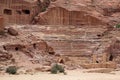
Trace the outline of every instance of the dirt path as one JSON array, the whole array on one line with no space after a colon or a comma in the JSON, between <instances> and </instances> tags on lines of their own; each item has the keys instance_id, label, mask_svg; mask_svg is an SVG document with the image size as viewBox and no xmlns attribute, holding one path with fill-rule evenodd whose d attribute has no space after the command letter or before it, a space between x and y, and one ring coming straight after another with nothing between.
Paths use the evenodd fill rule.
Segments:
<instances>
[{"instance_id":1,"label":"dirt path","mask_svg":"<svg viewBox=\"0 0 120 80\"><path fill-rule=\"evenodd\" d=\"M103 73L82 73L84 72L77 70L73 70L75 71L67 71L67 75L59 74L52 74L44 72L43 74L43 72L37 73L33 75L24 75L26 74L20 75L0 75L0 80L120 80L120 72L119 71L114 73L115 74L111 74L105 73L107 74Z\"/></svg>"}]
</instances>

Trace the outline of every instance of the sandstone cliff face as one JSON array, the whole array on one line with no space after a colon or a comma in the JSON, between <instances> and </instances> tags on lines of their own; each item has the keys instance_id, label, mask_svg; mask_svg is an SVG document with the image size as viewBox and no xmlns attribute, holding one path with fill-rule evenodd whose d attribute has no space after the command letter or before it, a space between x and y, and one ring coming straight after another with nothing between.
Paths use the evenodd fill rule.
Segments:
<instances>
[{"instance_id":1,"label":"sandstone cliff face","mask_svg":"<svg viewBox=\"0 0 120 80\"><path fill-rule=\"evenodd\" d=\"M48 49L47 47L47 54L48 54L52 52L52 54L64 56L65 58L65 56L69 57L69 60L74 62L72 62L66 61L64 64L71 66L71 63L78 67L78 66L82 66L84 68L90 68L102 67L98 65L102 65L104 68L107 66L103 66L105 64L108 65L108 64L105 63L103 64L100 63L111 61L110 57L112 54L113 58L112 61L119 63L119 59L117 56L120 54L113 51L114 49L119 49L119 47L116 48L111 46L117 46L116 44L116 40L119 40L119 35L114 35L117 34L116 31L112 31L108 33L106 33L106 31L107 29L101 27L102 28L89 28L84 26L84 29L83 27L69 26L55 26L51 25L43 26L34 25L34 26L29 25L29 27L27 26L25 26L18 28L22 33L21 35L23 39L23 33L25 37L27 34L25 42L30 42L30 44L25 45L29 47L24 48L24 45L22 50L24 54L30 57L32 56L34 57L37 51L36 51L37 49L39 53L40 52L40 55L44 55L44 52L46 56L46 43L43 42L45 41L51 47L48 52ZM97 64L96 63L95 61L95 65L97 66L93 66L93 55L96 54L97 56L95 60L101 64ZM39 42L40 39L45 40L41 42L40 45L36 43L36 42L37 38ZM38 46L35 50L33 47L33 43L35 48L36 45L40 46L41 44L41 48L38 48ZM6 47L6 49L13 50L15 50L15 48L9 47L13 49L10 49ZM109 65L110 65L112 65L115 63L110 63ZM37 45L34 44L34 42L37 44ZM26 44L24 43L22 42L22 44ZM39 54L37 55L39 58ZM49 62L49 58L47 59ZM89 65L87 64L91 64L91 66ZM54 59L51 59L50 61ZM115 66L112 67L115 68ZM33 61L34 63L34 58ZM97 26L99 27L101 26ZM32 44L31 42L32 40ZM30 49L30 53L29 51ZM110 51L111 49L112 51ZM117 52L119 52L118 50ZM42 45L43 44L45 45ZM21 51L21 48L20 49ZM36 61L36 58L35 59Z\"/></svg>"},{"instance_id":2,"label":"sandstone cliff face","mask_svg":"<svg viewBox=\"0 0 120 80\"><path fill-rule=\"evenodd\" d=\"M101 24L105 25L106 23L101 20L100 18L99 18L91 15L95 15L90 13L89 13L85 11L73 11L75 10L71 11L67 10L64 8L59 7L55 7L50 9L49 8L48 12L47 12L44 14L40 14L40 19L38 24L51 25L103 25Z\"/></svg>"},{"instance_id":3,"label":"sandstone cliff face","mask_svg":"<svg viewBox=\"0 0 120 80\"><path fill-rule=\"evenodd\" d=\"M99 0L95 0L97 1L94 1L94 3L96 6L97 7L101 8L103 11L103 15L108 16L109 16L115 13L120 12L120 8L119 10L120 6L120 1L118 0L101 0L103 1Z\"/></svg>"},{"instance_id":4,"label":"sandstone cliff face","mask_svg":"<svg viewBox=\"0 0 120 80\"><path fill-rule=\"evenodd\" d=\"M4 19L1 15L0 18L0 32L4 30Z\"/></svg>"},{"instance_id":5,"label":"sandstone cliff face","mask_svg":"<svg viewBox=\"0 0 120 80\"><path fill-rule=\"evenodd\" d=\"M14 65L20 67L25 67L27 69L33 69L37 67L44 66L42 65L46 66L49 66L56 61L58 60L54 57L54 49L48 45L45 41L40 38L38 38L30 33L29 32L25 32L21 29L18 29L17 27L19 35L15 36L10 35L7 33L3 34L5 35L0 35L0 43L1 41L0 48L0 65L4 66L5 68L5 66ZM54 59L51 59L52 58ZM29 67L30 66L32 67Z\"/></svg>"},{"instance_id":6,"label":"sandstone cliff face","mask_svg":"<svg viewBox=\"0 0 120 80\"><path fill-rule=\"evenodd\" d=\"M37 24L48 25L107 25L107 20L103 20L102 18L103 16L93 8L92 7L88 7L88 4L92 3L88 0L82 1L84 0L80 1L82 0L74 0L76 1L70 0L67 1L63 0L58 0L54 2L51 2L51 4L48 9L49 10L47 10L44 12L39 14L37 17L35 21Z\"/></svg>"},{"instance_id":7,"label":"sandstone cliff face","mask_svg":"<svg viewBox=\"0 0 120 80\"><path fill-rule=\"evenodd\" d=\"M21 26L17 25L14 27L19 31L19 35L15 37L16 36L11 36L7 34L7 37L4 37L0 39L1 42L5 43L1 45L5 51L7 51L8 52L3 55L2 53L2 56L6 55L8 56L12 54L13 56L8 57L8 60L15 61L12 59L15 59L16 63L20 66L25 66L29 67L29 65L31 65L35 67L37 66L33 64L42 65L49 65L54 62L58 62L57 61L58 56L66 57L70 58L65 60L64 64L70 66L75 66L78 68L82 67L85 68L100 68L98 67L107 68L116 68L116 63L120 64L119 59L119 47L120 49L119 42L120 38L119 33L119 29L117 30L112 27L116 24L119 23L119 10L117 0L111 2L110 0L102 0L104 1L98 0L58 0L56 1L52 1L49 7L46 11L41 13L37 16L35 18L34 23L37 24L42 24L40 25L25 25ZM114 6L110 4L114 2ZM103 4L105 1L106 5ZM7 59L6 56L5 59Z\"/></svg>"},{"instance_id":8,"label":"sandstone cliff face","mask_svg":"<svg viewBox=\"0 0 120 80\"><path fill-rule=\"evenodd\" d=\"M55 2L51 2L50 6L49 7L45 12L41 13L34 19L34 23L45 25L50 25L48 24L57 25L103 25L108 24L114 26L114 25L119 23L120 21L118 17L119 15L120 9L119 11L120 6L119 6L120 1L118 0L101 0L103 1L99 0L56 0Z\"/></svg>"},{"instance_id":9,"label":"sandstone cliff face","mask_svg":"<svg viewBox=\"0 0 120 80\"><path fill-rule=\"evenodd\" d=\"M35 25L26 25L20 26L18 25L14 27L18 31L19 35L15 36L10 36L10 35L6 33L0 40L2 42L0 46L1 46L0 50L1 50L0 54L1 60L4 60L5 65L9 65L11 64L19 66L23 66L29 69L30 64L32 67L30 68L35 68L39 66L50 66L52 63L61 62L61 60L64 60L64 64L68 66L68 68L72 67L79 68L98 68L102 66L104 68L109 67L109 66L114 64L115 65L110 67L112 68L116 68L115 63L108 63L109 61L114 61L119 64L119 46L118 44L120 35L116 35L120 31L118 30L116 34L116 30L115 31L111 31L109 34L105 32L108 29L98 26L100 28L92 27L87 28L84 26L85 27L69 26L62 26L56 25L58 26L49 25L45 26ZM96 56L97 54L97 57L93 57L95 53ZM112 55L112 60L111 60L110 56ZM97 63L96 62L96 61L100 63L99 64ZM1 62L0 62L1 65L3 63ZM68 57L70 58L65 58ZM6 60L6 64L5 62Z\"/></svg>"},{"instance_id":10,"label":"sandstone cliff face","mask_svg":"<svg viewBox=\"0 0 120 80\"><path fill-rule=\"evenodd\" d=\"M43 33L48 35L44 35L44 41L45 39L48 43L48 44L52 46L57 54L61 54L65 56L72 56L72 58L73 60L73 57L80 56L76 58L75 58L75 62L78 62L77 64L82 63L90 63L95 61L95 63L102 63L111 61L115 61L118 63L119 58L116 58L118 54L115 54L120 51L115 52L113 51L117 48L111 46L118 46L116 44L116 36L112 34L115 31L112 31L114 27L112 26L114 26L120 22L119 17L119 0L74 0L56 0L55 2L51 2L50 6L49 7L46 11L41 13L37 16L36 15L35 22L36 24L47 25L46 28L45 28L39 31ZM96 65L96 67L104 66L102 65ZM60 25L58 26L49 26L51 25ZM96 55L97 54L96 58L92 56ZM77 61L76 60L77 58L79 60ZM115 35L116 33L116 32L114 33ZM73 25L75 26L70 26ZM112 60L111 58L112 55ZM113 43L114 41L114 45Z\"/></svg>"}]
</instances>

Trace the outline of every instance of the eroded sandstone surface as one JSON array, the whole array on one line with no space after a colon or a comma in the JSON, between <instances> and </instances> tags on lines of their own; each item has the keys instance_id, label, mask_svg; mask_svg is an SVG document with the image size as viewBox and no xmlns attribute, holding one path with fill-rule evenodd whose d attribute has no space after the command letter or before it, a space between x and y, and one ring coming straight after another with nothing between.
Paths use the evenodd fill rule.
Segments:
<instances>
[{"instance_id":1,"label":"eroded sandstone surface","mask_svg":"<svg viewBox=\"0 0 120 80\"><path fill-rule=\"evenodd\" d=\"M40 70L44 69L43 66L48 68L49 67L54 63L60 63L64 64L65 68L69 69L84 68L115 68L120 67L120 35L119 36L120 29L115 28L115 27L120 21L119 16L120 12L119 7L119 0L66 0L51 0L50 4L46 10L38 14L34 19L32 23L36 25L10 25L5 27L5 33L4 35L0 35L0 43L1 41L0 48L0 62L1 66L5 66L14 65L28 69L35 68L36 70ZM46 6L47 2L43 4Z\"/></svg>"},{"instance_id":2,"label":"eroded sandstone surface","mask_svg":"<svg viewBox=\"0 0 120 80\"><path fill-rule=\"evenodd\" d=\"M77 26L64 26L42 25L44 26L36 25L13 25L12 28L18 31L19 35L15 36L13 36L7 33L7 32L3 35L1 35L1 37L0 41L2 42L0 46L1 55L0 56L1 61L1 65L5 66L5 65L9 66L10 65L15 65L19 67L23 67L27 69L34 69L39 67L41 71L43 68L41 67L46 66L51 66L51 64L56 63L62 63L67 69L86 68L114 68L119 67L119 41L120 37L118 33L119 33L119 30L115 30L108 33L104 32L108 29L98 28L81 28ZM6 30L8 29L10 28L6 28Z\"/></svg>"}]
</instances>

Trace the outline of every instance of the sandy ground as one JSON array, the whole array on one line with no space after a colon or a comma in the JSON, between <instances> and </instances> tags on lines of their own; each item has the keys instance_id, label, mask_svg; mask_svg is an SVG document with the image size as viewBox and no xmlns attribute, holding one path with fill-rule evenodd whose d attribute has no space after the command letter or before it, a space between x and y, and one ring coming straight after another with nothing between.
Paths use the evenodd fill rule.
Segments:
<instances>
[{"instance_id":1,"label":"sandy ground","mask_svg":"<svg viewBox=\"0 0 120 80\"><path fill-rule=\"evenodd\" d=\"M120 80L120 71L118 71L111 73L84 73L83 71L79 70L76 70L72 71L67 71L67 75L59 74L51 74L46 72L42 72L36 73L33 75L28 74L16 75L0 75L0 80Z\"/></svg>"}]
</instances>

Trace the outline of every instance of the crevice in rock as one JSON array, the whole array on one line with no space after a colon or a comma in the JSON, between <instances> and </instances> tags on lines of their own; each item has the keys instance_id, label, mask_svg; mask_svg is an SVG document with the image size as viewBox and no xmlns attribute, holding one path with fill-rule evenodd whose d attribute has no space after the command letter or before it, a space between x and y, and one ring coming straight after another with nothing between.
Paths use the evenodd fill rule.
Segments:
<instances>
[{"instance_id":1,"label":"crevice in rock","mask_svg":"<svg viewBox=\"0 0 120 80\"><path fill-rule=\"evenodd\" d=\"M109 61L113 61L113 55L111 54L109 58Z\"/></svg>"}]
</instances>

